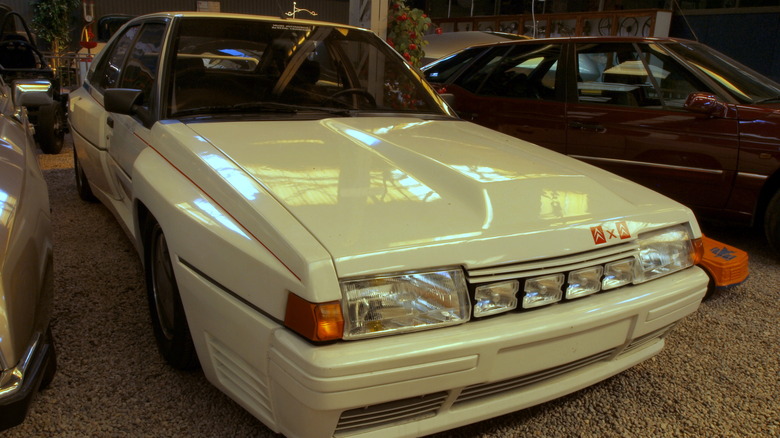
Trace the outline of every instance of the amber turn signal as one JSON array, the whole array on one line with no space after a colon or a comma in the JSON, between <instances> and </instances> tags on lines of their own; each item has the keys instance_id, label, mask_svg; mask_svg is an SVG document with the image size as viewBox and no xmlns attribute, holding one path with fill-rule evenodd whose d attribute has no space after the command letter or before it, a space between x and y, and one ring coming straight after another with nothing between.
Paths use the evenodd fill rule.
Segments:
<instances>
[{"instance_id":1,"label":"amber turn signal","mask_svg":"<svg viewBox=\"0 0 780 438\"><path fill-rule=\"evenodd\" d=\"M335 301L324 303L311 303L290 292L288 296L284 325L310 340L319 342L337 340L342 338L344 324L340 301Z\"/></svg>"},{"instance_id":2,"label":"amber turn signal","mask_svg":"<svg viewBox=\"0 0 780 438\"><path fill-rule=\"evenodd\" d=\"M703 259L704 251L704 244L702 238L692 239L691 243L692 242L694 250L694 265L699 265Z\"/></svg>"}]
</instances>

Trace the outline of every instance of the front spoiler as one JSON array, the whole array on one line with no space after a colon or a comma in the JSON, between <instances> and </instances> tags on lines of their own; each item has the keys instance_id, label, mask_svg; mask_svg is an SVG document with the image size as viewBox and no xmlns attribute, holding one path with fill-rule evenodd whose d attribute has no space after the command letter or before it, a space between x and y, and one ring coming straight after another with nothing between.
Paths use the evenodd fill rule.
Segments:
<instances>
[{"instance_id":1,"label":"front spoiler","mask_svg":"<svg viewBox=\"0 0 780 438\"><path fill-rule=\"evenodd\" d=\"M18 425L23 422L34 398L45 379L50 380L56 368L56 357L53 337L48 329L44 334L39 335L28 349L16 367L1 372L0 380L0 432Z\"/></svg>"}]
</instances>

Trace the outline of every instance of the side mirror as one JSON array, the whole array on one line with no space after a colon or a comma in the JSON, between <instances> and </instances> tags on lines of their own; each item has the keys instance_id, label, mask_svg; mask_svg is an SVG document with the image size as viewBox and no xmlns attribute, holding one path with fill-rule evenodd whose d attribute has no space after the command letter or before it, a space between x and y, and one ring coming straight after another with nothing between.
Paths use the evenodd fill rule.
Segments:
<instances>
[{"instance_id":1,"label":"side mirror","mask_svg":"<svg viewBox=\"0 0 780 438\"><path fill-rule=\"evenodd\" d=\"M692 92L687 98L683 106L684 109L693 112L708 115L712 117L725 117L728 109L726 103L721 101L713 94L702 92Z\"/></svg>"},{"instance_id":2,"label":"side mirror","mask_svg":"<svg viewBox=\"0 0 780 438\"><path fill-rule=\"evenodd\" d=\"M106 111L116 113L128 115L136 115L135 107L143 103L143 91L136 89L114 88L112 89L107 89L104 94L104 106Z\"/></svg>"},{"instance_id":3,"label":"side mirror","mask_svg":"<svg viewBox=\"0 0 780 438\"><path fill-rule=\"evenodd\" d=\"M440 98L446 102L446 103L452 107L454 107L455 101L456 99L454 94L448 93L442 93L444 94L439 94Z\"/></svg>"},{"instance_id":4,"label":"side mirror","mask_svg":"<svg viewBox=\"0 0 780 438\"><path fill-rule=\"evenodd\" d=\"M137 116L146 127L150 127L153 121L150 113L147 108L143 107L143 94L142 90L121 88L113 88L105 90L104 97L104 108L109 112L133 116Z\"/></svg>"}]
</instances>

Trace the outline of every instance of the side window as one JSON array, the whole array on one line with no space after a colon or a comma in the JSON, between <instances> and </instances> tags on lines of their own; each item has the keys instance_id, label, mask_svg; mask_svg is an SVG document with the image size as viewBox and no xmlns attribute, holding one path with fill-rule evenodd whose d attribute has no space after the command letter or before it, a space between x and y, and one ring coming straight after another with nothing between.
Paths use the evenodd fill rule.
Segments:
<instances>
[{"instance_id":1,"label":"side window","mask_svg":"<svg viewBox=\"0 0 780 438\"><path fill-rule=\"evenodd\" d=\"M109 50L111 51L101 58L100 63L97 67L90 80L93 85L100 89L112 88L116 87L120 76L122 65L129 49L136 37L141 26L139 25L128 28L118 39Z\"/></svg>"},{"instance_id":2,"label":"side window","mask_svg":"<svg viewBox=\"0 0 780 438\"><path fill-rule=\"evenodd\" d=\"M534 45L526 44L514 46L507 56L498 63L482 86L477 92L481 95L546 100L555 100L558 87L556 76L558 60L561 54L561 45L557 44Z\"/></svg>"},{"instance_id":3,"label":"side window","mask_svg":"<svg viewBox=\"0 0 780 438\"><path fill-rule=\"evenodd\" d=\"M660 96L665 107L676 109L683 109L683 105L688 95L693 92L700 91L711 92L711 89L705 85L692 73L681 64L655 45L651 44L642 47L651 70L656 78L659 89Z\"/></svg>"},{"instance_id":4,"label":"side window","mask_svg":"<svg viewBox=\"0 0 780 438\"><path fill-rule=\"evenodd\" d=\"M577 46L578 76L577 80L578 98L580 102L660 109L664 108L681 109L683 103L690 92L707 89L694 76L673 59L657 49L651 49L646 45L641 46L632 44L608 43L610 44L581 44Z\"/></svg>"},{"instance_id":5,"label":"side window","mask_svg":"<svg viewBox=\"0 0 780 438\"><path fill-rule=\"evenodd\" d=\"M427 81L431 83L438 84L446 82L481 53L483 53L484 49L478 48L468 48L458 53L442 59L424 69L424 74Z\"/></svg>"},{"instance_id":6,"label":"side window","mask_svg":"<svg viewBox=\"0 0 780 438\"><path fill-rule=\"evenodd\" d=\"M492 49L483 55L464 72L455 82L458 85L469 91L476 93L504 57L508 52L511 47L497 47Z\"/></svg>"},{"instance_id":7,"label":"side window","mask_svg":"<svg viewBox=\"0 0 780 438\"><path fill-rule=\"evenodd\" d=\"M158 70L165 27L164 23L149 23L144 25L137 40L129 54L118 83L118 88L128 88L139 89L143 91L143 105L148 106L152 93L153 84Z\"/></svg>"}]
</instances>

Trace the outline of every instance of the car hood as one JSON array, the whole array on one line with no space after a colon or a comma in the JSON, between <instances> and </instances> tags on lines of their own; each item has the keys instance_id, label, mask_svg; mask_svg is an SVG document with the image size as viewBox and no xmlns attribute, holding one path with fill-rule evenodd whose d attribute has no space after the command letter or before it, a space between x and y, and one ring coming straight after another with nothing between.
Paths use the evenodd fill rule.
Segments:
<instances>
[{"instance_id":1,"label":"car hood","mask_svg":"<svg viewBox=\"0 0 780 438\"><path fill-rule=\"evenodd\" d=\"M548 257L593 249L597 244L590 227L629 221L631 237L651 223L687 221L683 207L644 188L570 158L467 122L385 117L360 117L302 121L191 123L187 125L202 139L212 144L276 198L331 254L340 276L376 271L378 265L387 270L436 265L455 259L452 251L459 252L457 263L480 265ZM469 242L468 257L454 247ZM427 247L428 253L409 249ZM424 253L424 260L413 260Z\"/></svg>"}]
</instances>

